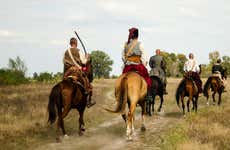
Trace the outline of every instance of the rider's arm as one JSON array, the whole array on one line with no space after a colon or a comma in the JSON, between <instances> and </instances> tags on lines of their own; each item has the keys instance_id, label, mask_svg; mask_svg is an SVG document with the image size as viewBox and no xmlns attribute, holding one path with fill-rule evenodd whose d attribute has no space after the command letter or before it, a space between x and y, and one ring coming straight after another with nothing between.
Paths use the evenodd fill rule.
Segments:
<instances>
[{"instance_id":1,"label":"rider's arm","mask_svg":"<svg viewBox=\"0 0 230 150\"><path fill-rule=\"evenodd\" d=\"M79 51L80 59L82 64L86 64L87 62L87 55L89 54L85 54L81 51Z\"/></svg>"},{"instance_id":2,"label":"rider's arm","mask_svg":"<svg viewBox=\"0 0 230 150\"><path fill-rule=\"evenodd\" d=\"M142 53L141 57L142 65L143 63L146 67L148 63L146 53L144 49L142 44L140 44L140 49Z\"/></svg>"}]
</instances>

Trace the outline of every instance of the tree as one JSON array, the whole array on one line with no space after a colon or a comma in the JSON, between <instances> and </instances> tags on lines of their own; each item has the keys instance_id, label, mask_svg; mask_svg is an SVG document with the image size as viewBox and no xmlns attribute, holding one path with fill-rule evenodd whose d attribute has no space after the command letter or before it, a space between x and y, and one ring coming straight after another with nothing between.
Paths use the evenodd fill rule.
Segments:
<instances>
[{"instance_id":1,"label":"tree","mask_svg":"<svg viewBox=\"0 0 230 150\"><path fill-rule=\"evenodd\" d=\"M184 69L184 65L187 60L186 56L183 54L178 54L177 57L178 65L180 74L183 74L184 70L183 67Z\"/></svg>"},{"instance_id":2,"label":"tree","mask_svg":"<svg viewBox=\"0 0 230 150\"><path fill-rule=\"evenodd\" d=\"M214 52L210 52L209 55L210 64L211 66L215 63L217 62L217 61L220 57L220 55L218 51L212 51Z\"/></svg>"},{"instance_id":3,"label":"tree","mask_svg":"<svg viewBox=\"0 0 230 150\"><path fill-rule=\"evenodd\" d=\"M223 61L222 64L223 68L227 69L227 73L229 76L230 72L230 57L228 56L224 56L222 57Z\"/></svg>"},{"instance_id":4,"label":"tree","mask_svg":"<svg viewBox=\"0 0 230 150\"><path fill-rule=\"evenodd\" d=\"M10 58L9 61L8 66L10 70L15 71L22 72L24 76L27 70L27 68L23 60L18 56L14 59Z\"/></svg>"},{"instance_id":5,"label":"tree","mask_svg":"<svg viewBox=\"0 0 230 150\"><path fill-rule=\"evenodd\" d=\"M91 55L92 60L93 70L93 75L98 78L99 78L103 77L108 78L111 71L112 71L112 67L111 67L113 63L113 62L110 58L105 52L98 50L94 51L92 51L90 57Z\"/></svg>"}]
</instances>

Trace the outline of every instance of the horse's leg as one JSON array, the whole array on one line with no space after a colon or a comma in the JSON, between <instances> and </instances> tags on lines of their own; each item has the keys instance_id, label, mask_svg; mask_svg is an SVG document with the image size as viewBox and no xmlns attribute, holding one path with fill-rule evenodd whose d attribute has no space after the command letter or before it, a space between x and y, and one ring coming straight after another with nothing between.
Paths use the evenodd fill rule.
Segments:
<instances>
[{"instance_id":1,"label":"horse's leg","mask_svg":"<svg viewBox=\"0 0 230 150\"><path fill-rule=\"evenodd\" d=\"M185 107L184 100L184 96L181 96L181 100L183 112L184 117L185 115Z\"/></svg>"},{"instance_id":2,"label":"horse's leg","mask_svg":"<svg viewBox=\"0 0 230 150\"><path fill-rule=\"evenodd\" d=\"M145 131L146 130L145 123L145 117L146 113L145 110L146 104L143 100L141 104L140 102L140 104L142 111L142 120L141 131Z\"/></svg>"},{"instance_id":3,"label":"horse's leg","mask_svg":"<svg viewBox=\"0 0 230 150\"><path fill-rule=\"evenodd\" d=\"M195 97L193 97L192 100L193 107L192 108L193 112L195 109Z\"/></svg>"},{"instance_id":4,"label":"horse's leg","mask_svg":"<svg viewBox=\"0 0 230 150\"><path fill-rule=\"evenodd\" d=\"M84 122L84 117L83 119L84 115L85 106L82 106L82 108L79 108L77 109L79 113L79 134L80 136L83 135L84 130L85 132L85 126L84 128L85 123Z\"/></svg>"},{"instance_id":5,"label":"horse's leg","mask_svg":"<svg viewBox=\"0 0 230 150\"><path fill-rule=\"evenodd\" d=\"M67 136L64 126L64 119L68 114L71 108L71 106L69 105L67 106L65 106L63 112L62 111L61 122L61 128L64 136Z\"/></svg>"},{"instance_id":6,"label":"horse's leg","mask_svg":"<svg viewBox=\"0 0 230 150\"><path fill-rule=\"evenodd\" d=\"M212 95L213 100L213 104L214 106L216 102L215 97L216 92L214 88L214 91Z\"/></svg>"},{"instance_id":7,"label":"horse's leg","mask_svg":"<svg viewBox=\"0 0 230 150\"><path fill-rule=\"evenodd\" d=\"M132 136L131 138L132 133L132 129L133 125L132 126L133 121L134 111L135 111L136 103L132 103L130 106L130 108L128 114L127 131L126 129L126 132L127 140L132 140Z\"/></svg>"},{"instance_id":8,"label":"horse's leg","mask_svg":"<svg viewBox=\"0 0 230 150\"><path fill-rule=\"evenodd\" d=\"M164 101L163 95L160 95L160 105L158 109L158 112L160 112Z\"/></svg>"},{"instance_id":9,"label":"horse's leg","mask_svg":"<svg viewBox=\"0 0 230 150\"><path fill-rule=\"evenodd\" d=\"M56 141L59 142L60 142L60 128L62 121L62 110L61 109L63 108L58 108L57 112L58 110L58 115L57 126L56 135L57 133Z\"/></svg>"},{"instance_id":10,"label":"horse's leg","mask_svg":"<svg viewBox=\"0 0 230 150\"><path fill-rule=\"evenodd\" d=\"M126 114L122 114L122 117L126 124L127 118Z\"/></svg>"},{"instance_id":11,"label":"horse's leg","mask_svg":"<svg viewBox=\"0 0 230 150\"><path fill-rule=\"evenodd\" d=\"M195 112L197 112L198 106L198 102L199 94L197 94L195 98Z\"/></svg>"},{"instance_id":12,"label":"horse's leg","mask_svg":"<svg viewBox=\"0 0 230 150\"><path fill-rule=\"evenodd\" d=\"M155 92L152 96L152 112L154 112L155 99L156 97Z\"/></svg>"},{"instance_id":13,"label":"horse's leg","mask_svg":"<svg viewBox=\"0 0 230 150\"><path fill-rule=\"evenodd\" d=\"M222 92L221 91L218 93L219 95L218 105L220 106L221 102L221 98Z\"/></svg>"},{"instance_id":14,"label":"horse's leg","mask_svg":"<svg viewBox=\"0 0 230 150\"><path fill-rule=\"evenodd\" d=\"M63 121L64 119L68 114L71 108L71 100L72 92L69 90L64 90L62 94L63 96L64 108L62 112L61 118L60 119L60 123L63 134L63 135L67 136L66 133L65 129L64 128L64 121Z\"/></svg>"}]
</instances>

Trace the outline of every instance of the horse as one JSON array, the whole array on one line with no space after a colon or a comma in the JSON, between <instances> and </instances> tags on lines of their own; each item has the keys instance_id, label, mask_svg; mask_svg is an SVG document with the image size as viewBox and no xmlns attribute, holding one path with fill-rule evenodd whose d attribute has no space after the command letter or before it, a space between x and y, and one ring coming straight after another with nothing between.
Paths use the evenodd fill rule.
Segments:
<instances>
[{"instance_id":1,"label":"horse","mask_svg":"<svg viewBox=\"0 0 230 150\"><path fill-rule=\"evenodd\" d=\"M222 104L221 103L221 96L224 90L224 88L220 82L221 82L219 78L220 77L214 76L210 76L207 80L204 86L204 90L203 93L204 95L207 99L207 105L209 105L209 97L211 90L213 91L212 95L213 101L214 106L216 101L215 98L215 94L218 93L219 97L218 101L218 105ZM225 69L221 72L221 76L226 79L227 79L227 70Z\"/></svg>"},{"instance_id":2,"label":"horse","mask_svg":"<svg viewBox=\"0 0 230 150\"><path fill-rule=\"evenodd\" d=\"M191 72L189 72L185 74L184 77L180 83L176 91L176 100L178 107L180 107L179 102L181 100L183 112L184 117L185 115L185 108L184 99L187 95L188 98L187 105L187 111L190 112L190 101L192 101L193 106L192 110L196 110L194 111L197 112L198 105L198 101L199 93L196 84L192 78L191 77ZM201 65L199 65L200 69L199 75L200 73L201 75Z\"/></svg>"},{"instance_id":3,"label":"horse","mask_svg":"<svg viewBox=\"0 0 230 150\"><path fill-rule=\"evenodd\" d=\"M107 111L115 113L121 113L121 115L125 122L127 126L126 131L126 136L128 141L132 141L132 135L134 131L134 115L137 104L141 105L142 113L142 122L141 131L145 131L146 129L145 124L146 104L145 98L147 94L147 84L145 80L138 73L134 72L123 73L116 81L115 86L115 96L117 103L116 109L112 110L105 108ZM126 104L128 104L129 109L127 114L126 110Z\"/></svg>"},{"instance_id":4,"label":"horse","mask_svg":"<svg viewBox=\"0 0 230 150\"><path fill-rule=\"evenodd\" d=\"M151 76L152 84L151 90L152 96L152 100L151 102L147 102L147 112L149 115L150 117L152 114L152 112L154 112L155 97L158 96L160 97L160 105L157 110L159 112L161 111L162 105L164 101L163 94L164 96L164 89L163 85L164 86L161 81L159 77L155 76ZM151 108L152 106L152 110L151 112Z\"/></svg>"},{"instance_id":5,"label":"horse","mask_svg":"<svg viewBox=\"0 0 230 150\"><path fill-rule=\"evenodd\" d=\"M55 85L52 89L50 95L49 94L48 111L49 114L48 121L51 125L55 122L57 117L58 117L57 124L57 128L56 133L57 131L57 139L56 137L57 142L60 142L60 127L64 136L67 136L64 126L64 119L68 114L71 109L77 109L79 113L79 135L81 136L85 130L84 115L84 111L86 107L87 103L87 96L82 88L83 87L78 84L73 82L71 78L70 78L66 80L63 80ZM89 80L92 80L92 69L91 60L87 62L87 63L84 67L85 74Z\"/></svg>"}]
</instances>

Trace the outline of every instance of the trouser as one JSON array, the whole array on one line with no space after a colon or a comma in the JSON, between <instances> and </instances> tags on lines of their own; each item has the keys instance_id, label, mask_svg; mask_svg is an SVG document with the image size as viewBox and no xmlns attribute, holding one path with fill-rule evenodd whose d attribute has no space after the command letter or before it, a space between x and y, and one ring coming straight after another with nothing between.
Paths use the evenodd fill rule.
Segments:
<instances>
[{"instance_id":1,"label":"trouser","mask_svg":"<svg viewBox=\"0 0 230 150\"><path fill-rule=\"evenodd\" d=\"M214 77L218 77L223 87L225 87L226 83L226 81L224 77L222 80L222 77L220 73L213 73L212 76Z\"/></svg>"}]
</instances>

